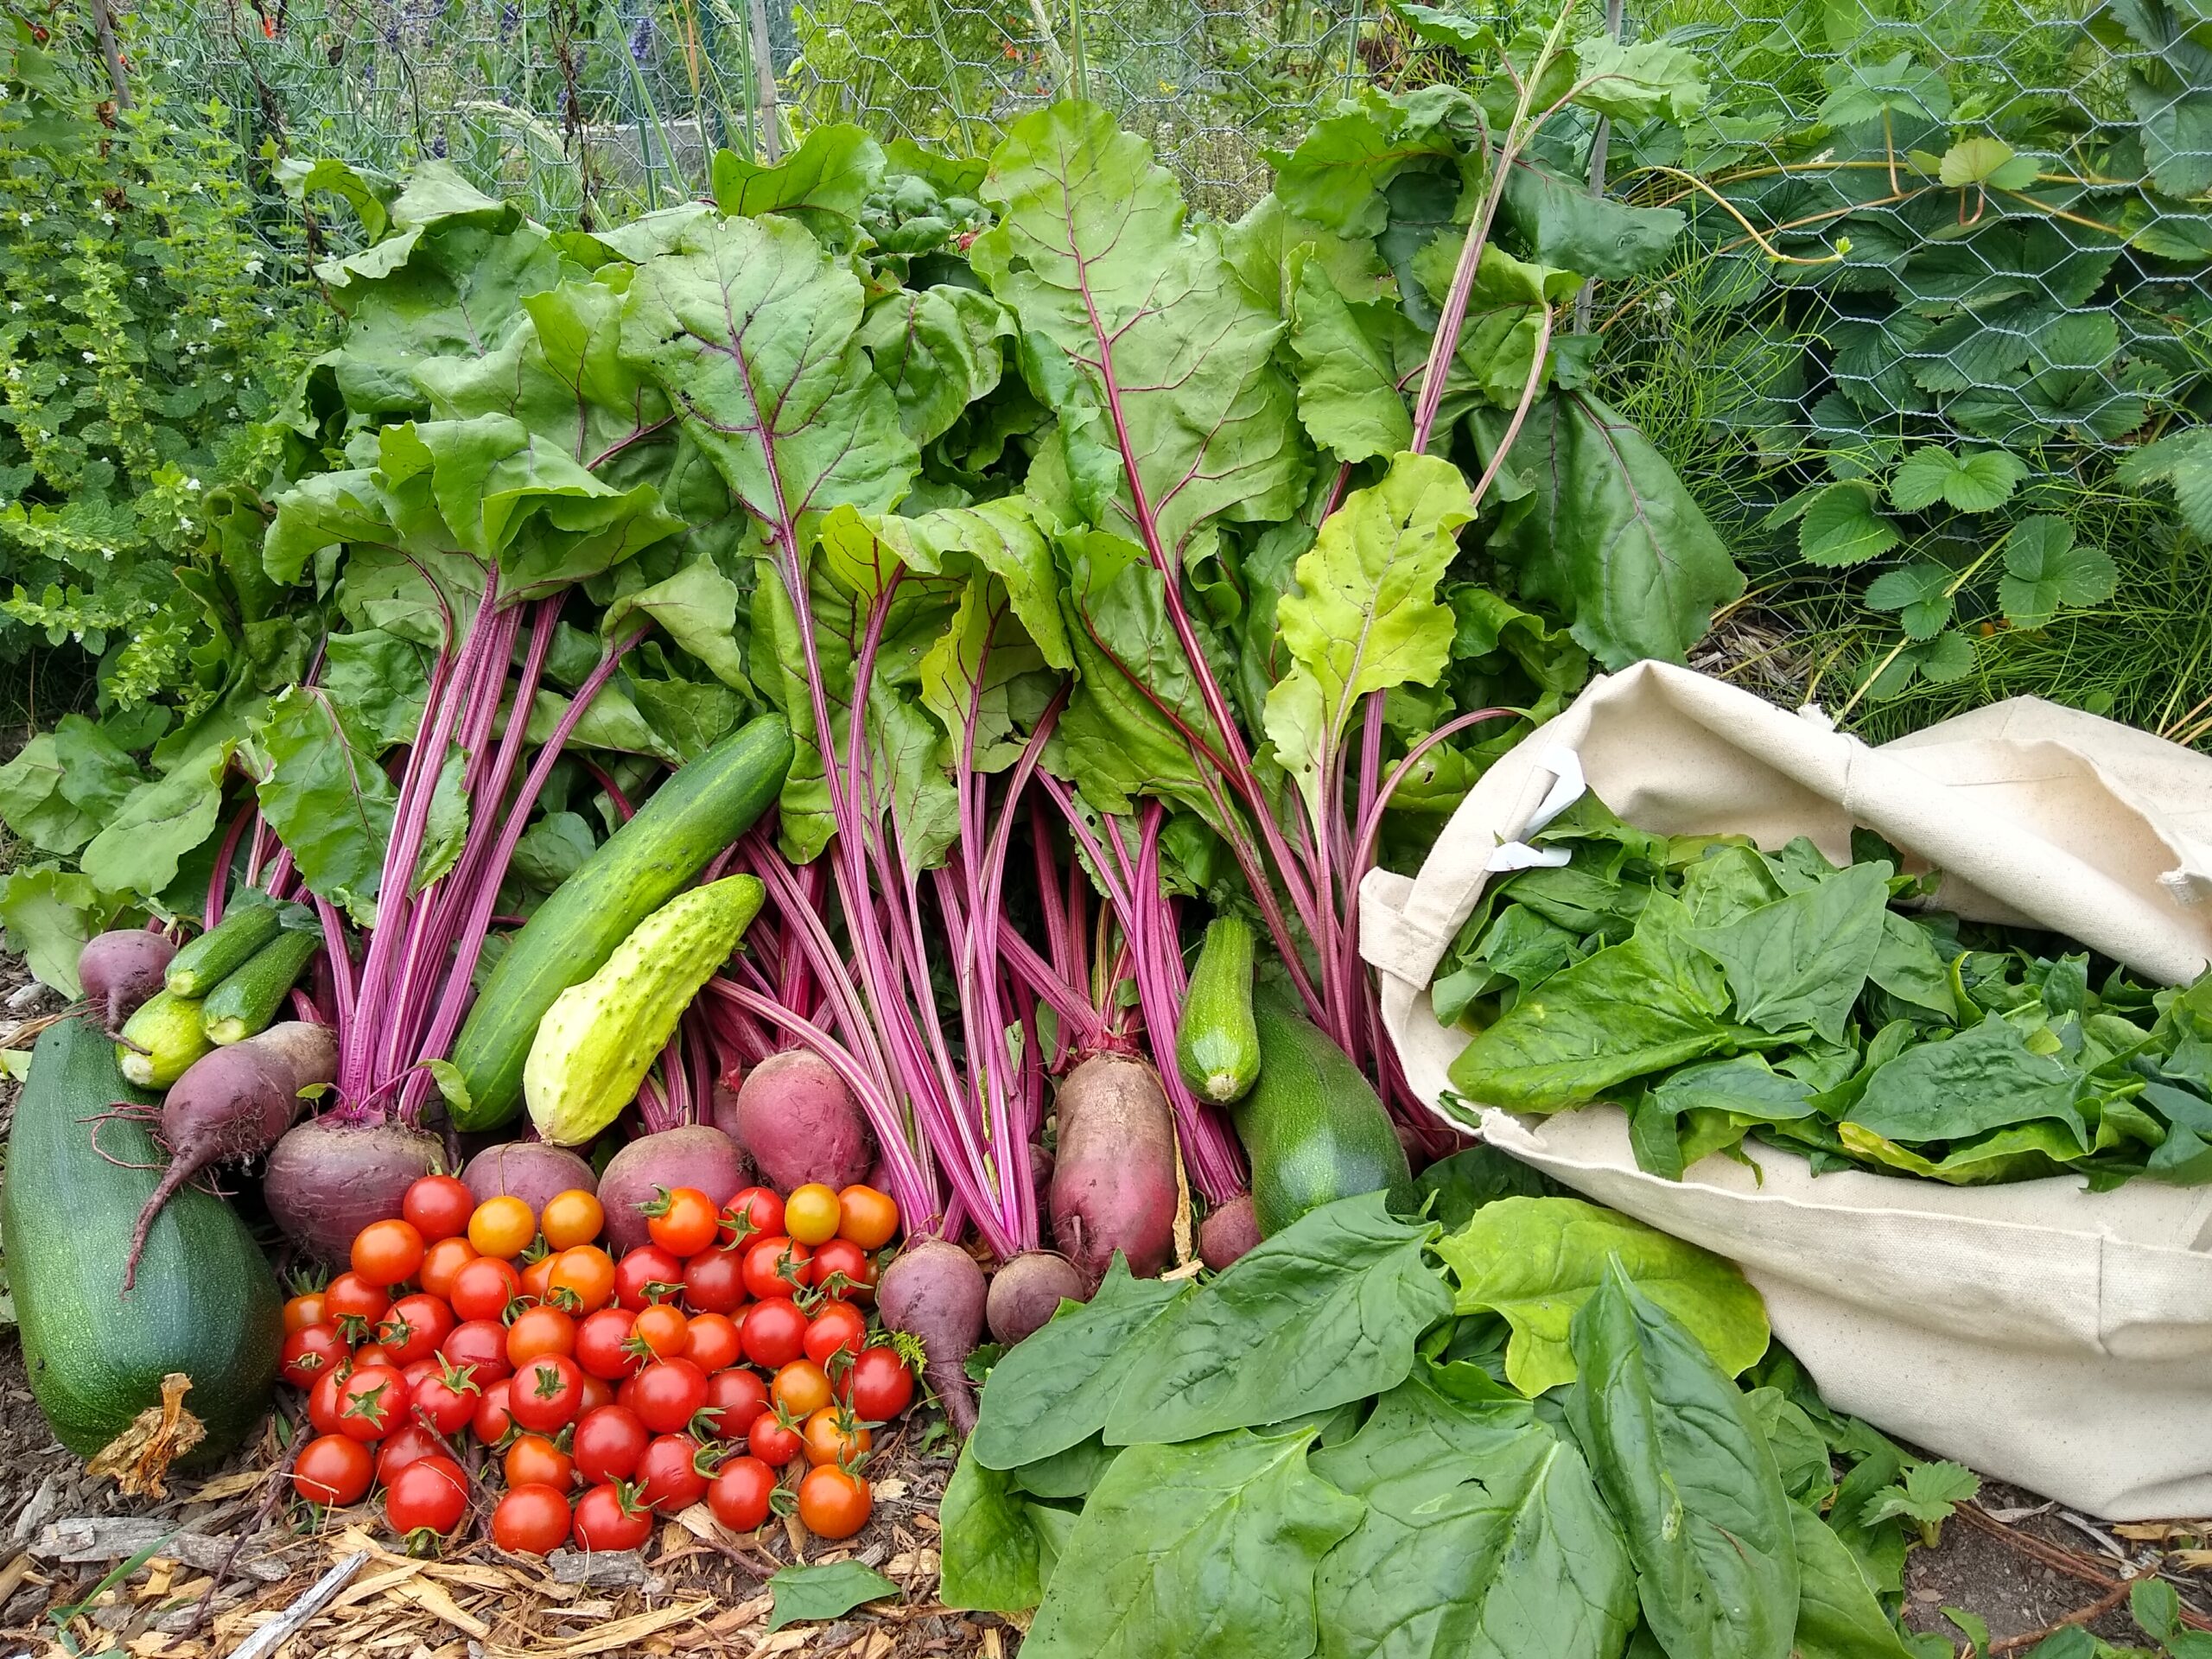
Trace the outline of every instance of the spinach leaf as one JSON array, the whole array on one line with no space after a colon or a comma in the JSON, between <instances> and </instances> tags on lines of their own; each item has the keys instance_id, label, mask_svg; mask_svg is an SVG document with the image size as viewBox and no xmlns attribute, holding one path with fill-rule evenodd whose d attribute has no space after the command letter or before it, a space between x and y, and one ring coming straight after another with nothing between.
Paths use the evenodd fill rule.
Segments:
<instances>
[{"instance_id":1,"label":"spinach leaf","mask_svg":"<svg viewBox=\"0 0 2212 1659\"><path fill-rule=\"evenodd\" d=\"M1567 1398L1567 1416L1624 1533L1638 1572L1640 1600L1646 1618L1669 1653L1723 1659L1785 1659L1792 1643L1800 1591L1794 1528L1772 1452L1760 1435L1743 1395L1690 1333L1614 1264L1573 1324L1572 1345L1581 1375Z\"/></svg>"},{"instance_id":2,"label":"spinach leaf","mask_svg":"<svg viewBox=\"0 0 2212 1659\"><path fill-rule=\"evenodd\" d=\"M1778 1073L1760 1056L1741 1056L1727 1059L1705 1062L1676 1070L1656 1085L1650 1093L1654 1102L1668 1111L1714 1110L1764 1122L1789 1122L1811 1115L1813 1090L1806 1082Z\"/></svg>"},{"instance_id":3,"label":"spinach leaf","mask_svg":"<svg viewBox=\"0 0 2212 1659\"><path fill-rule=\"evenodd\" d=\"M1473 1405L1442 1394L1421 1369L1382 1399L1362 1431L1345 1445L1313 1454L1313 1471L1367 1505L1357 1528L1323 1560L1316 1587L1323 1659L1612 1659L1637 1616L1633 1568L1618 1527L1604 1506L1580 1452L1521 1403Z\"/></svg>"},{"instance_id":4,"label":"spinach leaf","mask_svg":"<svg viewBox=\"0 0 2212 1659\"><path fill-rule=\"evenodd\" d=\"M1615 1269L1684 1325L1732 1376L1758 1360L1770 1339L1763 1302L1733 1263L1616 1212L1573 1198L1503 1198L1480 1210L1460 1231L1444 1239L1436 1248L1458 1283L1455 1312L1496 1311L1512 1326L1506 1357L1507 1378L1524 1394L1533 1395L1576 1376L1579 1361L1570 1341L1572 1323Z\"/></svg>"},{"instance_id":5,"label":"spinach leaf","mask_svg":"<svg viewBox=\"0 0 2212 1659\"><path fill-rule=\"evenodd\" d=\"M1851 1551L1815 1513L1793 1503L1789 1513L1799 1570L1800 1594L1793 1651L1798 1659L1914 1659L1877 1600L1875 1589Z\"/></svg>"},{"instance_id":6,"label":"spinach leaf","mask_svg":"<svg viewBox=\"0 0 2212 1659\"><path fill-rule=\"evenodd\" d=\"M1541 1198L1560 1190L1542 1173L1491 1146L1470 1147L1427 1166L1401 1187L1391 1189L1390 1202L1393 1212L1411 1219L1421 1216L1423 1204L1433 1197L1427 1216L1451 1232L1459 1230L1484 1205L1507 1197Z\"/></svg>"},{"instance_id":7,"label":"spinach leaf","mask_svg":"<svg viewBox=\"0 0 2212 1659\"><path fill-rule=\"evenodd\" d=\"M1122 1362L1126 1375L1104 1424L1109 1446L1185 1441L1226 1429L1272 1423L1382 1392L1403 1379L1414 1363L1415 1344L1427 1329L1452 1313L1451 1294L1423 1252L1438 1230L1433 1224L1400 1221L1389 1214L1381 1192L1325 1205L1267 1240L1145 1330Z\"/></svg>"},{"instance_id":8,"label":"spinach leaf","mask_svg":"<svg viewBox=\"0 0 2212 1659\"><path fill-rule=\"evenodd\" d=\"M772 1605L768 1628L772 1632L795 1622L831 1620L868 1601L902 1596L899 1586L857 1560L848 1560L831 1563L792 1565L782 1567L767 1581Z\"/></svg>"},{"instance_id":9,"label":"spinach leaf","mask_svg":"<svg viewBox=\"0 0 2212 1659\"><path fill-rule=\"evenodd\" d=\"M1019 1490L1038 1497L1051 1499L1082 1498L1087 1495L1119 1452L1117 1448L1107 1447L1096 1433L1077 1445L1012 1471L1011 1478Z\"/></svg>"},{"instance_id":10,"label":"spinach leaf","mask_svg":"<svg viewBox=\"0 0 2212 1659\"><path fill-rule=\"evenodd\" d=\"M1039 1575L1039 1538L1030 1516L1031 1505L1014 1487L1012 1475L985 1467L975 1458L972 1444L964 1451L944 1493L939 1512L941 1560L939 1598L947 1607L973 1611L1022 1611L1036 1605L1043 1593Z\"/></svg>"},{"instance_id":11,"label":"spinach leaf","mask_svg":"<svg viewBox=\"0 0 2212 1659\"><path fill-rule=\"evenodd\" d=\"M2082 1077L2053 1056L2031 1052L2018 1030L1993 1014L1980 1024L1947 1039L1910 1047L1875 1071L1845 1120L1886 1140L1914 1143L1967 1139L1991 1129L2050 1118L2071 1131L2075 1152L2088 1152L2091 1140L2077 1106L2085 1085Z\"/></svg>"},{"instance_id":12,"label":"spinach leaf","mask_svg":"<svg viewBox=\"0 0 2212 1659\"><path fill-rule=\"evenodd\" d=\"M1475 1102L1516 1109L1548 1111L1588 1101L1616 1084L1722 1051L1745 1035L1726 1021L1727 988L1711 960L1687 938L1687 911L1674 896L1654 893L1629 940L1605 948L1551 977L1472 1040L1450 1068L1453 1085Z\"/></svg>"},{"instance_id":13,"label":"spinach leaf","mask_svg":"<svg viewBox=\"0 0 2212 1659\"><path fill-rule=\"evenodd\" d=\"M1022 1647L1030 1659L1152 1659L1168 1654L1205 1654L1209 1659L1301 1659L1315 1651L1315 1571L1326 1553L1359 1523L1364 1505L1317 1478L1306 1465L1306 1434L1262 1439L1241 1429L1185 1444L1137 1446L1122 1455L1096 1491L1062 1548L1042 1605Z\"/></svg>"},{"instance_id":14,"label":"spinach leaf","mask_svg":"<svg viewBox=\"0 0 2212 1659\"><path fill-rule=\"evenodd\" d=\"M1896 911L1884 911L1883 934L1868 973L1869 980L1892 996L1950 1023L1956 1019L1956 1003L1952 995L1947 963L1925 927Z\"/></svg>"},{"instance_id":15,"label":"spinach leaf","mask_svg":"<svg viewBox=\"0 0 2212 1659\"><path fill-rule=\"evenodd\" d=\"M1782 1033L1808 1027L1832 1043L1840 1043L1882 938L1887 898L1887 868L1880 864L1861 864L1744 914L1722 926L1689 929L1689 940L1719 962L1726 976L1738 1019L1764 1031Z\"/></svg>"},{"instance_id":16,"label":"spinach leaf","mask_svg":"<svg viewBox=\"0 0 2212 1659\"><path fill-rule=\"evenodd\" d=\"M1065 1304L1050 1322L1010 1351L994 1367L982 1391L976 1425L969 1444L978 1462L988 1468L1011 1471L1073 1448L1102 1428L1129 1371L1123 1362L1132 1341L1192 1289L1191 1283L1134 1279L1117 1252L1097 1292L1086 1305Z\"/></svg>"}]
</instances>

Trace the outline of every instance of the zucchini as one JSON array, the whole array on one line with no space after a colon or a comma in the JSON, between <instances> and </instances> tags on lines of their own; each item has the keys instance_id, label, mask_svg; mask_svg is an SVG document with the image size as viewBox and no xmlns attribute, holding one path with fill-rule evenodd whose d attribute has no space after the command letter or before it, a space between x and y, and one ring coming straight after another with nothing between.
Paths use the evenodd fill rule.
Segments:
<instances>
[{"instance_id":1,"label":"zucchini","mask_svg":"<svg viewBox=\"0 0 2212 1659\"><path fill-rule=\"evenodd\" d=\"M1250 927L1240 918L1223 916L1209 925L1178 1023L1176 1057L1182 1079L1200 1098L1225 1105L1243 1098L1259 1074L1261 1057L1252 1003L1254 942Z\"/></svg>"},{"instance_id":2,"label":"zucchini","mask_svg":"<svg viewBox=\"0 0 2212 1659\"><path fill-rule=\"evenodd\" d=\"M292 988L323 942L318 931L284 929L270 943L213 988L200 1006L203 1029L209 1040L219 1046L234 1044L266 1029L276 1017Z\"/></svg>"},{"instance_id":3,"label":"zucchini","mask_svg":"<svg viewBox=\"0 0 2212 1659\"><path fill-rule=\"evenodd\" d=\"M518 933L493 968L456 1039L451 1057L467 1095L449 1107L454 1127L465 1132L492 1128L511 1118L522 1105L524 1069L541 1020L561 993L595 975L638 925L689 886L713 857L749 829L777 798L795 751L784 718L763 714L676 772L645 804L557 888Z\"/></svg>"},{"instance_id":4,"label":"zucchini","mask_svg":"<svg viewBox=\"0 0 2212 1659\"><path fill-rule=\"evenodd\" d=\"M1295 1009L1282 991L1262 986L1253 1002L1261 1063L1257 1082L1233 1111L1233 1122L1250 1158L1252 1194L1261 1236L1271 1236L1311 1210L1338 1199L1381 1189L1411 1178L1408 1157L1379 1096L1343 1051Z\"/></svg>"},{"instance_id":5,"label":"zucchini","mask_svg":"<svg viewBox=\"0 0 2212 1659\"><path fill-rule=\"evenodd\" d=\"M116 1061L124 1077L135 1086L164 1091L194 1062L213 1047L203 1028L200 1003L164 989L143 1003L125 1023L114 1046Z\"/></svg>"},{"instance_id":6,"label":"zucchini","mask_svg":"<svg viewBox=\"0 0 2212 1659\"><path fill-rule=\"evenodd\" d=\"M765 887L754 875L740 874L684 893L656 911L627 936L595 975L561 993L541 1020L524 1065L524 1092L532 1122L545 1141L556 1146L581 1146L599 1134L632 1101L648 1069L663 1051L683 1012L712 973L726 961L765 900Z\"/></svg>"},{"instance_id":7,"label":"zucchini","mask_svg":"<svg viewBox=\"0 0 2212 1659\"><path fill-rule=\"evenodd\" d=\"M119 1076L113 1043L89 1022L71 1020L51 1026L39 1039L8 1141L4 1212L0 1231L30 1386L56 1435L72 1452L86 1458L105 1447L143 1408L161 1403L163 1376L181 1371L194 1382L184 1405L207 1428L207 1437L181 1466L208 1465L226 1456L258 1423L268 1406L282 1343L281 1296L274 1274L238 1217L223 1199L189 1185L175 1192L149 1229L131 1292L120 1290L135 1222L167 1164L143 1123L121 1116L99 1122L98 1149L86 1120L121 1102L149 1103Z\"/></svg>"},{"instance_id":8,"label":"zucchini","mask_svg":"<svg viewBox=\"0 0 2212 1659\"><path fill-rule=\"evenodd\" d=\"M251 900L232 910L222 921L180 949L165 970L165 988L179 998L202 998L275 938L283 925L280 907L257 893Z\"/></svg>"}]
</instances>

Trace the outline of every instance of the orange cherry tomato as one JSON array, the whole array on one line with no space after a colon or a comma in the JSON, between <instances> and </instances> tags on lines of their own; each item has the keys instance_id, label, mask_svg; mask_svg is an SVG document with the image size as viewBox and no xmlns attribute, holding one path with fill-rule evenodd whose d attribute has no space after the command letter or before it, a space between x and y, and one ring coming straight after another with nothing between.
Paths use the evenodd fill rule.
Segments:
<instances>
[{"instance_id":1,"label":"orange cherry tomato","mask_svg":"<svg viewBox=\"0 0 2212 1659\"><path fill-rule=\"evenodd\" d=\"M351 1248L351 1264L353 1271L369 1283L388 1287L410 1279L421 1265L426 1246L421 1233L407 1221L395 1218L372 1222L355 1236Z\"/></svg>"},{"instance_id":2,"label":"orange cherry tomato","mask_svg":"<svg viewBox=\"0 0 2212 1659\"><path fill-rule=\"evenodd\" d=\"M872 1448L872 1432L845 1409L830 1406L809 1414L801 1430L803 1451L810 1465L841 1465L850 1467Z\"/></svg>"},{"instance_id":3,"label":"orange cherry tomato","mask_svg":"<svg viewBox=\"0 0 2212 1659\"><path fill-rule=\"evenodd\" d=\"M845 1187L838 1195L841 1217L837 1234L868 1250L880 1249L895 1236L899 1223L898 1204L886 1193L862 1184Z\"/></svg>"},{"instance_id":4,"label":"orange cherry tomato","mask_svg":"<svg viewBox=\"0 0 2212 1659\"><path fill-rule=\"evenodd\" d=\"M715 1243L721 1221L718 1206L704 1192L689 1186L659 1190L653 1203L645 1206L648 1230L653 1243L680 1258L695 1254Z\"/></svg>"},{"instance_id":5,"label":"orange cherry tomato","mask_svg":"<svg viewBox=\"0 0 2212 1659\"><path fill-rule=\"evenodd\" d=\"M454 1282L462 1268L479 1255L466 1236L456 1236L437 1240L428 1247L417 1276L423 1291L450 1300Z\"/></svg>"},{"instance_id":6,"label":"orange cherry tomato","mask_svg":"<svg viewBox=\"0 0 2212 1659\"><path fill-rule=\"evenodd\" d=\"M604 1224L604 1207L594 1194L582 1189L570 1189L549 1198L540 1217L540 1227L549 1247L556 1252L589 1243L598 1237Z\"/></svg>"},{"instance_id":7,"label":"orange cherry tomato","mask_svg":"<svg viewBox=\"0 0 2212 1659\"><path fill-rule=\"evenodd\" d=\"M838 1540L852 1536L864 1526L873 1509L872 1492L866 1479L831 1464L812 1467L800 1481L798 1491L798 1514L803 1525L821 1538Z\"/></svg>"},{"instance_id":8,"label":"orange cherry tomato","mask_svg":"<svg viewBox=\"0 0 2212 1659\"><path fill-rule=\"evenodd\" d=\"M537 1219L526 1200L505 1193L482 1202L471 1216L467 1230L468 1239L480 1255L511 1260L521 1255L537 1235Z\"/></svg>"},{"instance_id":9,"label":"orange cherry tomato","mask_svg":"<svg viewBox=\"0 0 2212 1659\"><path fill-rule=\"evenodd\" d=\"M550 1254L524 1265L520 1276L521 1293L526 1299L542 1303L550 1299L551 1277L557 1258Z\"/></svg>"},{"instance_id":10,"label":"orange cherry tomato","mask_svg":"<svg viewBox=\"0 0 2212 1659\"><path fill-rule=\"evenodd\" d=\"M608 1254L599 1247L587 1243L566 1248L551 1259L547 1300L578 1316L604 1308L613 1300L616 1267Z\"/></svg>"},{"instance_id":11,"label":"orange cherry tomato","mask_svg":"<svg viewBox=\"0 0 2212 1659\"><path fill-rule=\"evenodd\" d=\"M794 1419L804 1418L830 1405L834 1397L831 1385L823 1368L810 1360L798 1359L779 1369L771 1385L771 1399Z\"/></svg>"},{"instance_id":12,"label":"orange cherry tomato","mask_svg":"<svg viewBox=\"0 0 2212 1659\"><path fill-rule=\"evenodd\" d=\"M670 1304L657 1304L638 1311L632 1331L632 1340L657 1357L664 1359L683 1355L689 1344L690 1322L679 1308Z\"/></svg>"},{"instance_id":13,"label":"orange cherry tomato","mask_svg":"<svg viewBox=\"0 0 2212 1659\"><path fill-rule=\"evenodd\" d=\"M289 1298L283 1307L283 1332L288 1336L326 1322L324 1292L316 1290L298 1294Z\"/></svg>"},{"instance_id":14,"label":"orange cherry tomato","mask_svg":"<svg viewBox=\"0 0 2212 1659\"><path fill-rule=\"evenodd\" d=\"M548 1485L565 1493L572 1484L575 1470L574 1459L543 1434L526 1433L518 1436L508 1447L502 1464L506 1484L511 1488L537 1484Z\"/></svg>"},{"instance_id":15,"label":"orange cherry tomato","mask_svg":"<svg viewBox=\"0 0 2212 1659\"><path fill-rule=\"evenodd\" d=\"M741 1351L738 1326L727 1315L705 1312L690 1318L684 1355L709 1376L740 1363Z\"/></svg>"},{"instance_id":16,"label":"orange cherry tomato","mask_svg":"<svg viewBox=\"0 0 2212 1659\"><path fill-rule=\"evenodd\" d=\"M556 1308L540 1306L526 1309L508 1326L506 1344L509 1363L518 1370L529 1360L547 1355L572 1356L575 1346L575 1323L568 1314Z\"/></svg>"}]
</instances>

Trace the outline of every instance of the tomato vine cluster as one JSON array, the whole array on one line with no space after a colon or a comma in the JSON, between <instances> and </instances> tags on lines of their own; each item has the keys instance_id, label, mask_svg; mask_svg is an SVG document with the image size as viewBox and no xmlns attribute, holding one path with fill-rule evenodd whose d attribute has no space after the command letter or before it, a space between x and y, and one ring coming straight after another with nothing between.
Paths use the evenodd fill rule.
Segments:
<instances>
[{"instance_id":1,"label":"tomato vine cluster","mask_svg":"<svg viewBox=\"0 0 2212 1659\"><path fill-rule=\"evenodd\" d=\"M660 1189L645 1211L650 1241L616 1257L600 1243L606 1218L598 1198L582 1189L558 1193L538 1211L513 1194L478 1200L459 1179L431 1174L410 1187L400 1218L375 1221L353 1240L350 1270L286 1303L283 1376L306 1392L310 1438L291 1472L297 1495L316 1504L352 1504L380 1485L387 1524L421 1547L453 1535L483 1508L500 1548L543 1554L570 1541L590 1551L636 1548L651 1535L654 1517L705 1502L723 1526L746 1532L785 1512L826 1539L849 1538L867 1522L874 1500L864 1471L875 1432L906 1411L914 1395L913 1368L868 1319L880 1253L897 1235L894 1200L868 1186L746 1187L723 1205L696 1188ZM493 1454L473 1476L461 1456L471 1438Z\"/></svg>"}]
</instances>

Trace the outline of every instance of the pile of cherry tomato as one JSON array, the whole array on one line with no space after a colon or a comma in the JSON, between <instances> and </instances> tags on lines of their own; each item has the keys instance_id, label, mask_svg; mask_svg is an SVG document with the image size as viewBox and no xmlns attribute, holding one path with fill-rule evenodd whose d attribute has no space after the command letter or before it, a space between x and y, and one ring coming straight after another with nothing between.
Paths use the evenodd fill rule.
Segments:
<instances>
[{"instance_id":1,"label":"pile of cherry tomato","mask_svg":"<svg viewBox=\"0 0 2212 1659\"><path fill-rule=\"evenodd\" d=\"M539 1214L513 1195L478 1202L459 1179L433 1174L410 1187L401 1217L372 1223L353 1240L350 1270L286 1303L283 1376L305 1391L312 1437L301 1449L291 1476L297 1494L315 1504L352 1504L380 1485L387 1524L419 1546L454 1535L480 1503L491 1503L490 1535L502 1549L544 1554L569 1541L594 1551L634 1549L650 1538L655 1518L705 1501L722 1525L742 1533L787 1512L823 1538L849 1538L867 1522L874 1500L863 1470L875 1432L907 1408L914 1373L899 1351L871 1331L866 1307L899 1219L894 1201L870 1187L745 1188L722 1205L696 1188L664 1189L646 1213L651 1242L615 1259L599 1243L605 1218L598 1198L582 1189L557 1194ZM471 1435L492 1454L473 1478L460 1458Z\"/></svg>"}]
</instances>

